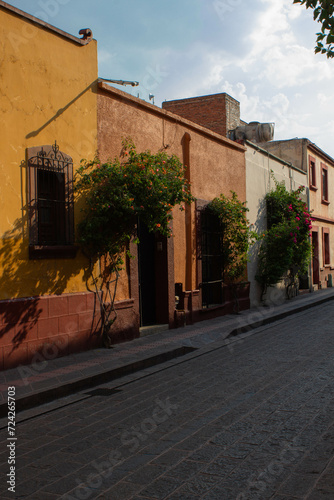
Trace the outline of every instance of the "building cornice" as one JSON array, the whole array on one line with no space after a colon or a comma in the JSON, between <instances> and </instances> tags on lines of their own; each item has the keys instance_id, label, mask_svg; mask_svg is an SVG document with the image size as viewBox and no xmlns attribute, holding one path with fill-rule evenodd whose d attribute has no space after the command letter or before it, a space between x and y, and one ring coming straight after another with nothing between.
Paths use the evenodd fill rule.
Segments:
<instances>
[{"instance_id":1,"label":"building cornice","mask_svg":"<svg viewBox=\"0 0 334 500\"><path fill-rule=\"evenodd\" d=\"M314 153L323 158L326 162L332 164L330 165L334 166L334 160L331 156L326 153L320 148L318 146L307 139L308 143L308 149L309 149Z\"/></svg>"},{"instance_id":2,"label":"building cornice","mask_svg":"<svg viewBox=\"0 0 334 500\"><path fill-rule=\"evenodd\" d=\"M262 148L257 144L253 143L249 140L245 140L244 143L249 146L264 154L268 157L272 159L297 171L302 174L307 175L307 172L295 166L290 162L288 162L271 153L271 152L267 150Z\"/></svg>"},{"instance_id":3,"label":"building cornice","mask_svg":"<svg viewBox=\"0 0 334 500\"><path fill-rule=\"evenodd\" d=\"M322 216L320 215L316 215L312 213L311 214L311 218L316 221L330 223L330 224L334 224L334 219L327 217Z\"/></svg>"},{"instance_id":4,"label":"building cornice","mask_svg":"<svg viewBox=\"0 0 334 500\"><path fill-rule=\"evenodd\" d=\"M59 29L52 25L42 20L19 9L1 0L0 1L0 9L7 11L23 19L32 23L37 26L50 31L79 45L87 45L92 39L92 31L89 29L83 29L78 32L84 36L81 38L76 37L64 31Z\"/></svg>"}]
</instances>

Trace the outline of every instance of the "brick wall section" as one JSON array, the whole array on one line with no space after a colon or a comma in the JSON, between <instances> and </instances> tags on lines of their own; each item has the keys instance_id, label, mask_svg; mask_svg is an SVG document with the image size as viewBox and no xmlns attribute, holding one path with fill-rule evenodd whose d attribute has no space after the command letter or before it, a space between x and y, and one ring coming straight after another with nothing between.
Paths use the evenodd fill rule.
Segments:
<instances>
[{"instance_id":1,"label":"brick wall section","mask_svg":"<svg viewBox=\"0 0 334 500\"><path fill-rule=\"evenodd\" d=\"M185 99L162 102L162 108L173 113L190 120L215 132L227 137L228 131L233 129L240 125L240 103L226 93L216 94Z\"/></svg>"},{"instance_id":2,"label":"brick wall section","mask_svg":"<svg viewBox=\"0 0 334 500\"><path fill-rule=\"evenodd\" d=\"M234 129L242 124L246 123L242 121L240 119L240 104L238 101L227 94L225 94L226 108L226 130L227 132Z\"/></svg>"}]
</instances>

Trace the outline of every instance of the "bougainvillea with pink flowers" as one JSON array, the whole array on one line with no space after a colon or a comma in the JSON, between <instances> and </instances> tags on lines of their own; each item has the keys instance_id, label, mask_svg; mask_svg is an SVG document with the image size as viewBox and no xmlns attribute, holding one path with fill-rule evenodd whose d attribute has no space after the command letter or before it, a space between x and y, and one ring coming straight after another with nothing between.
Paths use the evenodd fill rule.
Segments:
<instances>
[{"instance_id":1,"label":"bougainvillea with pink flowers","mask_svg":"<svg viewBox=\"0 0 334 500\"><path fill-rule=\"evenodd\" d=\"M305 202L301 199L301 193L305 190L304 185L291 192L287 191L284 183L275 182L276 188L266 195L267 223L267 229L263 235L259 255L259 262L256 280L261 284L263 293L267 292L267 287L275 285L285 277L289 277L290 282L307 273L311 255L311 241L312 217Z\"/></svg>"}]
</instances>

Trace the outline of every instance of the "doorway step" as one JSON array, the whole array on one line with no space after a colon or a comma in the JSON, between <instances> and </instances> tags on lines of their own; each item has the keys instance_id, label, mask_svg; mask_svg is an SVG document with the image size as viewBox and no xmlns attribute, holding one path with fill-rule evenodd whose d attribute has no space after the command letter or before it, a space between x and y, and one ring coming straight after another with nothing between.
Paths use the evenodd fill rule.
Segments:
<instances>
[{"instance_id":1,"label":"doorway step","mask_svg":"<svg viewBox=\"0 0 334 500\"><path fill-rule=\"evenodd\" d=\"M161 325L156 325L146 326L140 327L139 332L140 330L140 337L145 337L143 336L151 335L162 332L169 329L169 325L167 324L159 324Z\"/></svg>"}]
</instances>

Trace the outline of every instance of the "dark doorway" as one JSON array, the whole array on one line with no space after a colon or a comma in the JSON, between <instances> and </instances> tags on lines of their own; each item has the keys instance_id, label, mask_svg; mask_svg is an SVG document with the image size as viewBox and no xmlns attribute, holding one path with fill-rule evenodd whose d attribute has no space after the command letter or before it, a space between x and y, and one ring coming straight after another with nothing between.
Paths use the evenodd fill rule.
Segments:
<instances>
[{"instance_id":1,"label":"dark doorway","mask_svg":"<svg viewBox=\"0 0 334 500\"><path fill-rule=\"evenodd\" d=\"M149 232L147 226L139 220L138 225L138 237L139 239L138 254L139 286L139 294L140 310L141 326L148 326L156 324L156 270L155 257L155 234Z\"/></svg>"},{"instance_id":2,"label":"dark doorway","mask_svg":"<svg viewBox=\"0 0 334 500\"><path fill-rule=\"evenodd\" d=\"M313 252L312 261L312 266L313 284L319 284L320 279L319 276L319 249L318 232L313 231L312 234L312 248Z\"/></svg>"}]
</instances>

